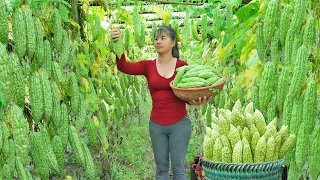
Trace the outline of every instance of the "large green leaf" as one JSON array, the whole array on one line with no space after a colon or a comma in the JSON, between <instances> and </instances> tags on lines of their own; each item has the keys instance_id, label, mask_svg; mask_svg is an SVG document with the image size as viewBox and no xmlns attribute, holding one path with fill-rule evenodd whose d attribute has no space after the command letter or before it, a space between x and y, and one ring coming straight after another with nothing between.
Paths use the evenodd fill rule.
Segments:
<instances>
[{"instance_id":1,"label":"large green leaf","mask_svg":"<svg viewBox=\"0 0 320 180\"><path fill-rule=\"evenodd\" d=\"M258 15L259 6L259 2L252 2L254 3L250 3L244 6L239 9L238 10L236 13L237 18L238 18L240 23L247 21L249 19Z\"/></svg>"}]
</instances>

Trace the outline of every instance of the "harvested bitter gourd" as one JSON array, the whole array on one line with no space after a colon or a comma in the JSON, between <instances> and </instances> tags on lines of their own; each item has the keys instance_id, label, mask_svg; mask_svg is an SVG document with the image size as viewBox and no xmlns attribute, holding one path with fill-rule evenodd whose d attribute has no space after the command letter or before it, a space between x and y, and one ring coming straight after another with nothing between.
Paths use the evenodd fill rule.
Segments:
<instances>
[{"instance_id":1,"label":"harvested bitter gourd","mask_svg":"<svg viewBox=\"0 0 320 180\"><path fill-rule=\"evenodd\" d=\"M251 101L246 107L242 107L240 101L234 104L232 111L225 109L218 109L218 118L214 116L211 124L206 126L206 136L203 142L204 158L214 162L222 162L245 163L254 163L275 161L282 158L294 147L296 139L294 134L289 135L288 126L283 125L279 130L277 129L278 119L275 118L266 125L263 114L256 108L254 113L251 109L253 103ZM245 123L239 123L236 128L233 123L236 121L232 121L232 112L236 111L246 118L251 116L254 120L244 120ZM222 155L214 155L213 149L218 147L218 144L222 150ZM224 151L226 151L227 155L223 155ZM229 152L233 153L231 158ZM229 125L229 128L228 128L224 125Z\"/></svg>"},{"instance_id":2,"label":"harvested bitter gourd","mask_svg":"<svg viewBox=\"0 0 320 180\"><path fill-rule=\"evenodd\" d=\"M202 87L211 86L217 84L218 84L224 80L223 78L217 75L217 70L211 67L202 65L190 65L188 66L183 66L176 69L177 73L177 74L173 82L173 85L180 88L185 88Z\"/></svg>"}]
</instances>

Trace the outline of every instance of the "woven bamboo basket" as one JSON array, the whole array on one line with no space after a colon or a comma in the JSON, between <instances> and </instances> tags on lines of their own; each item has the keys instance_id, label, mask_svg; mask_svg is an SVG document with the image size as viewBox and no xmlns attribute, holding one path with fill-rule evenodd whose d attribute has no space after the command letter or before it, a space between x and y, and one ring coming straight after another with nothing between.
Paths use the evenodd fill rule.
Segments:
<instances>
[{"instance_id":1,"label":"woven bamboo basket","mask_svg":"<svg viewBox=\"0 0 320 180\"><path fill-rule=\"evenodd\" d=\"M224 78L224 80L218 84L210 86L205 87L193 88L182 88L174 87L173 85L173 81L170 82L170 86L177 97L185 101L198 100L200 96L201 97L207 96L205 97L209 98L210 96L214 96L213 97L218 94L223 87L226 81L226 79L225 77L220 75L220 77Z\"/></svg>"},{"instance_id":2,"label":"woven bamboo basket","mask_svg":"<svg viewBox=\"0 0 320 180\"><path fill-rule=\"evenodd\" d=\"M248 180L280 180L281 178L284 162L284 158L276 161L270 162L259 163L245 164L225 163L221 163L208 161L201 157L201 165L205 173L206 180L231 180L235 179Z\"/></svg>"}]
</instances>

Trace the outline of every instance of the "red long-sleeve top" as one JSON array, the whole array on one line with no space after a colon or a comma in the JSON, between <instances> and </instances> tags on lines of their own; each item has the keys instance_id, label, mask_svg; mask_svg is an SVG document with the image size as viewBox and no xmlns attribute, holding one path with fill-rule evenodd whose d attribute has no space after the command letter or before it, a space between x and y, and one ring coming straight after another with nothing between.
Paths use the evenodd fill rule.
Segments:
<instances>
[{"instance_id":1,"label":"red long-sleeve top","mask_svg":"<svg viewBox=\"0 0 320 180\"><path fill-rule=\"evenodd\" d=\"M156 66L156 60L143 60L136 62L131 62L127 61L125 56L123 53L120 59L117 56L116 61L118 70L124 73L132 75L143 75L147 78L148 86L152 99L152 110L150 115L150 119L154 122L161 125L169 125L173 124L177 122L187 115L186 102L176 97L173 92L169 84L173 80L176 75L175 71L173 76L169 78L162 77L158 72ZM182 66L188 64L184 61L177 58L177 61L175 69Z\"/></svg>"}]
</instances>

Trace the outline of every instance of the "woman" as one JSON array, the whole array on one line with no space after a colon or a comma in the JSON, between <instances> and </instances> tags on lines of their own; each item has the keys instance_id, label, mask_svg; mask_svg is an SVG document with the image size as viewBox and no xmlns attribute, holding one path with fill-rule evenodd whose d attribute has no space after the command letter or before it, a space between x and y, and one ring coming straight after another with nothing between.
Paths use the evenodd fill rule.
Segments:
<instances>
[{"instance_id":1,"label":"woman","mask_svg":"<svg viewBox=\"0 0 320 180\"><path fill-rule=\"evenodd\" d=\"M144 60L136 62L127 62L124 54L120 57L116 57L116 61L118 70L124 73L132 75L143 75L147 78L148 86L152 99L152 110L150 116L149 127L156 166L156 180L168 180L169 178L168 172L169 168L169 156L170 156L173 175L174 180L186 180L186 176L184 168L184 163L189 141L191 134L191 123L186 111L186 103L193 105L198 105L210 101L213 97L205 97L201 98L197 101L186 102L176 97L169 85L176 75L175 69L188 64L184 61L179 59L179 53L175 30L168 26L162 26L156 31L155 36L154 46L158 54L158 58L151 60ZM119 34L117 30L112 31L112 40L116 42L119 38Z\"/></svg>"}]
</instances>

